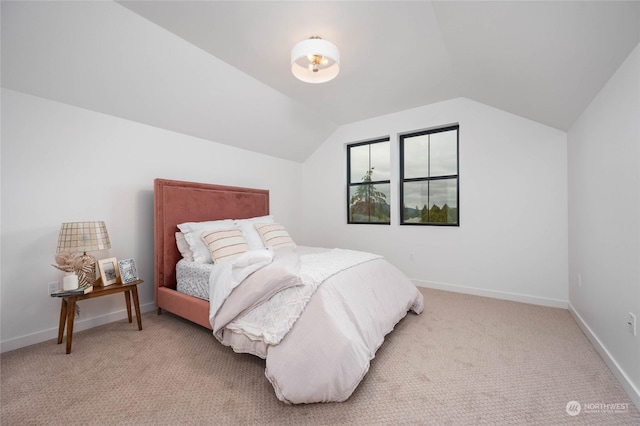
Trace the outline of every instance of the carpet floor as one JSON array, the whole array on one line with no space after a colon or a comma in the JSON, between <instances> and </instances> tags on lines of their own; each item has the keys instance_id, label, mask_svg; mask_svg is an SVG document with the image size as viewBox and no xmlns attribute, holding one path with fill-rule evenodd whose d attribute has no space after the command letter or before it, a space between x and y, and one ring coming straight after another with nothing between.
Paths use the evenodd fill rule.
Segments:
<instances>
[{"instance_id":1,"label":"carpet floor","mask_svg":"<svg viewBox=\"0 0 640 426\"><path fill-rule=\"evenodd\" d=\"M427 425L527 424L534 425L640 425L640 413L567 310L421 288L425 298L425 311L420 315L408 314L387 337L371 364L370 371L347 402L289 406L279 401L264 374L265 361L250 355L238 354L218 343L208 330L170 314L152 312L142 315L143 331L123 320L74 334L72 353L65 355L65 346L53 340L4 353L0 356L1 400L1 425L394 425L398 424Z\"/></svg>"}]
</instances>

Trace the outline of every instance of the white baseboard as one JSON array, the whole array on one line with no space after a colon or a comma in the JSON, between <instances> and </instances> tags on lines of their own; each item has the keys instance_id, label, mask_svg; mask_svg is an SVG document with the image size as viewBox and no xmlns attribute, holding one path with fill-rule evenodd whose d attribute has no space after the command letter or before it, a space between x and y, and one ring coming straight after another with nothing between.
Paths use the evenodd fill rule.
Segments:
<instances>
[{"instance_id":1,"label":"white baseboard","mask_svg":"<svg viewBox=\"0 0 640 426\"><path fill-rule=\"evenodd\" d=\"M9 340L0 342L0 353L6 352L57 338L58 336L58 328L56 327ZM127 318L126 308L122 310L96 317L74 320L74 333L85 330L116 321ZM140 306L141 313L145 313L156 309L155 303L151 302Z\"/></svg>"},{"instance_id":2,"label":"white baseboard","mask_svg":"<svg viewBox=\"0 0 640 426\"><path fill-rule=\"evenodd\" d=\"M412 280L417 286L421 287L480 296L524 303L566 309L568 308L568 301L556 299L505 292L463 286L426 281Z\"/></svg>"},{"instance_id":3,"label":"white baseboard","mask_svg":"<svg viewBox=\"0 0 640 426\"><path fill-rule=\"evenodd\" d=\"M640 410L640 391L631 381L624 371L615 360L597 336L589 326L570 303L568 308L570 313L578 325L612 372L624 389L637 408Z\"/></svg>"}]
</instances>

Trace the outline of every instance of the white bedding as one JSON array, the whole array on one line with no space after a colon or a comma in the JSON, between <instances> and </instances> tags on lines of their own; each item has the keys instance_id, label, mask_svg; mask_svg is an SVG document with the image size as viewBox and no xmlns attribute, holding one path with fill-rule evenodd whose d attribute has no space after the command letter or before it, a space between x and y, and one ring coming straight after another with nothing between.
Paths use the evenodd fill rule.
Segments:
<instances>
[{"instance_id":1,"label":"white bedding","mask_svg":"<svg viewBox=\"0 0 640 426\"><path fill-rule=\"evenodd\" d=\"M176 264L177 291L200 299L209 300L209 281L214 265L209 263L199 263L182 259Z\"/></svg>"},{"instance_id":2,"label":"white bedding","mask_svg":"<svg viewBox=\"0 0 640 426\"><path fill-rule=\"evenodd\" d=\"M386 335L409 310L419 313L423 310L423 297L413 283L384 259L367 253L299 247L295 249L279 249L274 255L261 253L251 260L252 255L247 255L238 267L218 265L210 277L210 319L214 334L223 344L230 345L236 352L249 352L267 359L266 375L272 384L279 399L288 403L301 403L343 401L349 397L368 370L370 361Z\"/></svg>"},{"instance_id":3,"label":"white bedding","mask_svg":"<svg viewBox=\"0 0 640 426\"><path fill-rule=\"evenodd\" d=\"M240 315L231 322L225 325L225 329L238 333L243 334L252 340L258 340L270 345L278 344L288 332L299 317L319 285L328 278L344 270L381 257L370 253L349 250L335 249L319 253L299 255L290 249L281 249L279 254L292 257L288 262L285 258L286 272L300 278L295 285L284 288L274 294L270 298L254 308ZM256 270L272 262L272 256L261 255L255 263L246 263L239 266L235 262L226 265L228 270L237 271L244 271L234 275L243 279ZM225 290L224 286L218 283L220 278L213 274L210 286L210 294L216 294L218 299L226 299L228 294L221 294ZM212 312L216 311L218 307L212 306ZM220 334L219 340L223 341Z\"/></svg>"}]
</instances>

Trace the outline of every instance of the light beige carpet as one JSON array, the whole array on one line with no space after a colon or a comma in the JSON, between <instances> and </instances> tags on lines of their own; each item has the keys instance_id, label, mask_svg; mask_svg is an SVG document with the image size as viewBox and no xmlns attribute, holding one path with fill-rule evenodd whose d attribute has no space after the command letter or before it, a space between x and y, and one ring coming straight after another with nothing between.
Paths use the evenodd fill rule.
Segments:
<instances>
[{"instance_id":1,"label":"light beige carpet","mask_svg":"<svg viewBox=\"0 0 640 426\"><path fill-rule=\"evenodd\" d=\"M264 374L264 361L249 355L237 354L217 342L208 330L166 313L158 317L154 312L143 315L143 331L125 320L74 334L72 354L66 356L64 343L58 346L54 340L1 354L1 425L205 425L404 424L464 425L469 424L528 424L553 425L570 424L623 425L640 424L640 413L566 310L556 309L421 288L427 305L423 315L409 314L385 340L363 381L348 402L291 406L279 402ZM580 402L581 412L572 417L565 410L569 401Z\"/></svg>"}]
</instances>

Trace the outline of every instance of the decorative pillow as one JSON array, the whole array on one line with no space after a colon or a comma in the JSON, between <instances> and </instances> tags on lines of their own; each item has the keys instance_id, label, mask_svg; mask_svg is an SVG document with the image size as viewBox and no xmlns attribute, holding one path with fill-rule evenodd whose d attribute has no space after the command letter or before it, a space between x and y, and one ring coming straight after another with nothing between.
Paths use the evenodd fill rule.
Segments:
<instances>
[{"instance_id":1,"label":"decorative pillow","mask_svg":"<svg viewBox=\"0 0 640 426\"><path fill-rule=\"evenodd\" d=\"M241 229L237 228L231 228L229 229L223 229L212 231L204 231L201 236L203 241L207 245L210 255L214 262L234 259L249 250L249 245L244 237Z\"/></svg>"},{"instance_id":2,"label":"decorative pillow","mask_svg":"<svg viewBox=\"0 0 640 426\"><path fill-rule=\"evenodd\" d=\"M181 232L176 232L175 235L177 247L182 256L182 258L188 261L193 262L193 253L189 246L183 233Z\"/></svg>"},{"instance_id":3,"label":"decorative pillow","mask_svg":"<svg viewBox=\"0 0 640 426\"><path fill-rule=\"evenodd\" d=\"M207 246L201 238L202 231L210 231L222 229L228 229L234 226L233 220L229 219L222 220L199 222L188 222L177 225L180 231L184 233L185 238L193 254L193 261L199 263L213 263L212 257Z\"/></svg>"},{"instance_id":4,"label":"decorative pillow","mask_svg":"<svg viewBox=\"0 0 640 426\"><path fill-rule=\"evenodd\" d=\"M296 245L286 230L283 225L275 223L266 223L264 224L255 224L255 229L258 231L265 246L274 248L275 249L285 247L296 247Z\"/></svg>"},{"instance_id":5,"label":"decorative pillow","mask_svg":"<svg viewBox=\"0 0 640 426\"><path fill-rule=\"evenodd\" d=\"M274 218L270 214L265 216L256 217L245 219L238 219L234 221L235 225L239 227L242 231L249 245L252 250L264 248L265 246L259 234L254 226L257 223L274 223Z\"/></svg>"}]
</instances>

